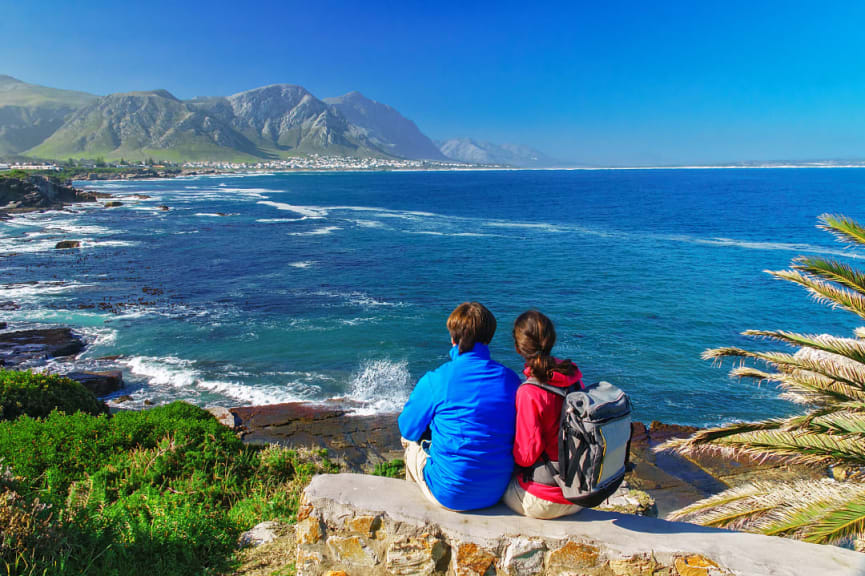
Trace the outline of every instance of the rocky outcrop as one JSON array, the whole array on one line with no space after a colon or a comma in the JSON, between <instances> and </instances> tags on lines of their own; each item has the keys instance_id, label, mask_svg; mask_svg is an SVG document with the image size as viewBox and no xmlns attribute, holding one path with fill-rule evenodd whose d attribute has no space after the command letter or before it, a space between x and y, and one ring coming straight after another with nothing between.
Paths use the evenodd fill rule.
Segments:
<instances>
[{"instance_id":1,"label":"rocky outcrop","mask_svg":"<svg viewBox=\"0 0 865 576\"><path fill-rule=\"evenodd\" d=\"M231 408L231 413L236 417L243 440L252 443L276 443L291 447L314 447L327 448L330 456L339 460L352 470L361 470L377 463L402 456L400 437L395 414L358 415L352 414L349 407L336 405L322 405L298 402L263 406Z\"/></svg>"},{"instance_id":2,"label":"rocky outcrop","mask_svg":"<svg viewBox=\"0 0 865 576\"><path fill-rule=\"evenodd\" d=\"M519 517L501 505L473 513L457 513L434 506L425 500L415 485L401 480L350 474L316 476L306 490L296 526L296 568L299 576L348 574L357 575L541 576L590 575L601 576L730 576L795 576L816 575L851 576L865 573L865 556L848 550L753 534L748 534L588 509L571 518L547 521Z\"/></svg>"},{"instance_id":3,"label":"rocky outcrop","mask_svg":"<svg viewBox=\"0 0 865 576\"><path fill-rule=\"evenodd\" d=\"M80 202L91 202L96 200L96 195L61 183L55 180L39 175L31 175L24 179L14 178L0 178L0 212L12 213L51 209L60 209L66 204Z\"/></svg>"},{"instance_id":4,"label":"rocky outcrop","mask_svg":"<svg viewBox=\"0 0 865 576\"><path fill-rule=\"evenodd\" d=\"M34 329L0 333L0 366L15 366L43 360L50 357L58 357L74 355L84 350L85 345L81 338L68 328L48 328L46 329Z\"/></svg>"},{"instance_id":5,"label":"rocky outcrop","mask_svg":"<svg viewBox=\"0 0 865 576\"><path fill-rule=\"evenodd\" d=\"M77 381L86 387L98 397L106 396L122 389L124 385L122 371L118 370L96 372L80 371L65 374L65 377Z\"/></svg>"}]
</instances>

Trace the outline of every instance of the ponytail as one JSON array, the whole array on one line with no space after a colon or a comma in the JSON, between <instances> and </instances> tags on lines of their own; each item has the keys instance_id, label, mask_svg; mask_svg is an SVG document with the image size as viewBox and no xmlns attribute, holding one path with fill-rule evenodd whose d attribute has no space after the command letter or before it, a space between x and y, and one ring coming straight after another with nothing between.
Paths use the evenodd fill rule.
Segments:
<instances>
[{"instance_id":1,"label":"ponytail","mask_svg":"<svg viewBox=\"0 0 865 576\"><path fill-rule=\"evenodd\" d=\"M578 367L569 360L558 362L550 354L556 339L556 333L553 325L549 318L535 310L529 310L518 317L514 324L513 335L516 349L519 354L524 357L533 377L541 382L548 382L552 377L553 373L560 373L571 377L576 371Z\"/></svg>"}]
</instances>

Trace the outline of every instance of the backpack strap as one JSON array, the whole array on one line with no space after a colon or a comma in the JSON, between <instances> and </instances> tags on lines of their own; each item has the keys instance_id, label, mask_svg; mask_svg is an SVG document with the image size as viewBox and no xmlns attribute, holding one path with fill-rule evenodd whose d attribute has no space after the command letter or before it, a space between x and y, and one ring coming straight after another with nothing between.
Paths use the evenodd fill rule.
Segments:
<instances>
[{"instance_id":1,"label":"backpack strap","mask_svg":"<svg viewBox=\"0 0 865 576\"><path fill-rule=\"evenodd\" d=\"M527 481L533 481L552 486L557 485L555 479L559 474L559 468L550 460L545 451L542 451L540 457L533 465L528 468L524 469L524 479ZM574 386L563 388L540 382L536 377L530 377L521 385L530 385L560 397L564 399L573 390ZM544 472L538 472L538 468L543 468Z\"/></svg>"},{"instance_id":2,"label":"backpack strap","mask_svg":"<svg viewBox=\"0 0 865 576\"><path fill-rule=\"evenodd\" d=\"M546 391L561 397L565 398L571 389L570 387L566 388L557 387L546 383L541 382L533 377L529 377L522 385L530 385Z\"/></svg>"}]
</instances>

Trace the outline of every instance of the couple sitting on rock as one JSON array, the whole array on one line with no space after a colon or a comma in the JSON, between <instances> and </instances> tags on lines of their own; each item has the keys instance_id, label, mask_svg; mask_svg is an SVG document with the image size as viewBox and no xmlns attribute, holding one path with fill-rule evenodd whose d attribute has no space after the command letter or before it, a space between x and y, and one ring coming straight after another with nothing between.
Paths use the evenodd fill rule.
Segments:
<instances>
[{"instance_id":1,"label":"couple sitting on rock","mask_svg":"<svg viewBox=\"0 0 865 576\"><path fill-rule=\"evenodd\" d=\"M418 484L427 499L447 509L465 511L491 506L501 499L517 513L536 518L554 518L577 512L580 508L565 499L559 486L528 481L515 471L531 467L546 457L553 461L558 460L558 436L562 397L535 386L521 386L522 380L515 372L490 359L489 345L496 330L496 320L489 310L477 302L466 302L457 307L448 318L447 325L453 346L450 351L451 361L428 373L419 380L398 420L405 450L406 477ZM557 387L582 386L580 370L569 360L560 361L550 355L557 336L552 322L540 312L530 310L519 316L514 325L513 334L516 350L525 360L524 376Z\"/></svg>"}]
</instances>

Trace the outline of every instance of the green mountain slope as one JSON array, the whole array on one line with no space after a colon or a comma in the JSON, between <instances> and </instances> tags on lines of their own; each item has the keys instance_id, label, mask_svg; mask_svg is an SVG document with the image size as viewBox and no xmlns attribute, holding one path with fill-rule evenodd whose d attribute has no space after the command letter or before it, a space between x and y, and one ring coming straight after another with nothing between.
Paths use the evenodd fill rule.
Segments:
<instances>
[{"instance_id":1,"label":"green mountain slope","mask_svg":"<svg viewBox=\"0 0 865 576\"><path fill-rule=\"evenodd\" d=\"M57 89L25 83L9 76L0 75L0 155L13 155L18 154L40 143L57 130L74 111L95 100L96 96L80 92Z\"/></svg>"},{"instance_id":2,"label":"green mountain slope","mask_svg":"<svg viewBox=\"0 0 865 576\"><path fill-rule=\"evenodd\" d=\"M169 160L249 160L264 156L255 145L216 115L209 114L207 108L178 100L164 89L146 92L134 92L108 95L75 112L61 128L39 145L28 151L28 155L43 158L124 158L136 160L152 157Z\"/></svg>"}]
</instances>

